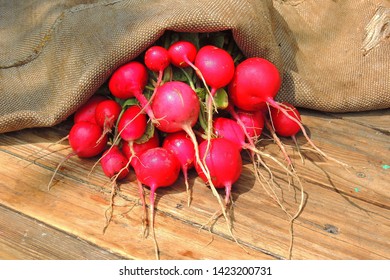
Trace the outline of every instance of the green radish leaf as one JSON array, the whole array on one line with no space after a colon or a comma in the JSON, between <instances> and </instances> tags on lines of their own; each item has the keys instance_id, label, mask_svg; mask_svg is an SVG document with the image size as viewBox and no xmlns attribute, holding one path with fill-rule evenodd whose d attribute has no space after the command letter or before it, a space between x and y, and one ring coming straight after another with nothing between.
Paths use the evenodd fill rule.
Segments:
<instances>
[{"instance_id":1,"label":"green radish leaf","mask_svg":"<svg viewBox=\"0 0 390 280\"><path fill-rule=\"evenodd\" d=\"M195 89L195 91L197 95L200 100L205 100L206 94L207 94L206 89L202 87L199 87Z\"/></svg>"},{"instance_id":2,"label":"green radish leaf","mask_svg":"<svg viewBox=\"0 0 390 280\"><path fill-rule=\"evenodd\" d=\"M122 103L122 108L123 108L135 105L139 105L138 100L135 98L130 98L126 100L125 100L123 104Z\"/></svg>"},{"instance_id":3,"label":"green radish leaf","mask_svg":"<svg viewBox=\"0 0 390 280\"><path fill-rule=\"evenodd\" d=\"M218 89L214 97L214 101L216 105L217 109L226 109L229 103L228 96L228 95L224 88L219 88L221 89Z\"/></svg>"},{"instance_id":4,"label":"green radish leaf","mask_svg":"<svg viewBox=\"0 0 390 280\"><path fill-rule=\"evenodd\" d=\"M155 127L152 122L148 122L147 125L145 132L141 137L134 141L134 142L138 144L142 144L146 142L153 137L154 133Z\"/></svg>"}]
</instances>

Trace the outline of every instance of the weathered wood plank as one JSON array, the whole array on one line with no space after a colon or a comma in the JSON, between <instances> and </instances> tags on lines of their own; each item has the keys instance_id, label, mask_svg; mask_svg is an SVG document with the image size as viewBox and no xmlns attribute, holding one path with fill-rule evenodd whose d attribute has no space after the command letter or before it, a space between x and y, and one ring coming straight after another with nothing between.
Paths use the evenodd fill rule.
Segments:
<instances>
[{"instance_id":1,"label":"weathered wood plank","mask_svg":"<svg viewBox=\"0 0 390 280\"><path fill-rule=\"evenodd\" d=\"M381 165L388 161L389 136L359 123L305 110L303 116L304 123L310 128L311 136L321 149L351 165L353 169L347 171L334 163L325 161L313 153L305 152L312 160L305 160L305 165L299 164L299 158L295 152L293 156L298 171L304 181L304 187L308 199L303 212L296 222L294 228L294 244L293 257L299 259L377 259L390 258L389 231L389 195L386 189L388 172ZM121 191L116 200L116 205L124 205L128 207L116 207L114 218L105 235L101 235L104 218L103 214L108 204L109 189L105 178L98 167L89 178L87 176L93 162L74 158L64 165L56 179L51 191L47 193L46 186L56 165L67 152L59 149L67 143L50 148L55 152L28 165L34 159L28 155L65 135L67 131L60 128L30 130L0 135L1 166L12 163L3 170L0 175L14 174L5 180L7 184L0 185L0 202L49 224L130 258L153 258L152 241L139 239L140 208L133 174L129 182L121 186ZM219 207L211 193L192 172L190 176L194 191L191 208L186 207L186 196L181 178L173 187L159 191L157 205L156 230L163 258L182 258L186 259L211 258L281 258L286 256L289 244L289 228L287 216L265 193L263 189L253 178L251 164L246 162L242 176L234 187L233 194L235 203L234 214L234 225L236 236L240 242L253 249L254 254L247 255L232 241L226 230L226 223L220 218L213 227L214 241L206 247L212 236L204 230L199 232L199 226L205 223ZM291 212L298 207L298 191L287 186L284 172L275 168L275 172L278 182L283 183L277 193L283 196L283 203ZM275 155L279 155L276 145L266 145L266 151ZM32 201L28 197L45 201L42 205L31 206ZM135 206L130 213L125 213L134 202ZM21 169L26 178L18 178ZM228 246L230 255L224 256L224 252ZM11 182L12 187L9 192L4 192ZM64 209L73 210L65 216ZM300 144L307 146L300 136ZM60 217L53 216L54 210ZM188 240L196 240L188 245Z\"/></svg>"},{"instance_id":2,"label":"weathered wood plank","mask_svg":"<svg viewBox=\"0 0 390 280\"><path fill-rule=\"evenodd\" d=\"M12 260L29 259L37 260L60 259L92 260L99 259L115 260L122 259L122 257L102 249L79 238L57 230L41 222L1 206L0 207L0 259L8 259Z\"/></svg>"}]
</instances>

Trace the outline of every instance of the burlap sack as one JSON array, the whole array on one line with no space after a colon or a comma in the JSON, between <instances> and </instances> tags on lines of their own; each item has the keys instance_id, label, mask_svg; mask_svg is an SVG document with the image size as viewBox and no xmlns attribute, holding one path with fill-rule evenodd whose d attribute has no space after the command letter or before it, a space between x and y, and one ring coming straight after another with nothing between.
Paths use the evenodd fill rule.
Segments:
<instances>
[{"instance_id":1,"label":"burlap sack","mask_svg":"<svg viewBox=\"0 0 390 280\"><path fill-rule=\"evenodd\" d=\"M181 0L113 0L109 1L55 0L0 0L0 132L12 131L30 127L51 126L67 118L103 84L117 67L137 56L167 30L191 32L209 32L231 29L237 43L246 56L262 56L274 62L283 74L283 85L277 99L288 101L298 106L320 110L340 112L390 108L390 44L389 1L369 0L306 0L283 1L251 0Z\"/></svg>"}]
</instances>

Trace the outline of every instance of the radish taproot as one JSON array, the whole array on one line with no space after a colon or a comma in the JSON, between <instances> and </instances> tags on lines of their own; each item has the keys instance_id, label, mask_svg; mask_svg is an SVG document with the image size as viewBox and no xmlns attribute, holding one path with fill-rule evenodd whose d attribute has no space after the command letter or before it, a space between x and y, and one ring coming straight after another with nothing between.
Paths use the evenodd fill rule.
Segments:
<instances>
[{"instance_id":1,"label":"radish taproot","mask_svg":"<svg viewBox=\"0 0 390 280\"><path fill-rule=\"evenodd\" d=\"M183 174L187 192L188 198L187 202L189 207L191 200L191 192L189 187L188 176L188 170L194 166L195 156L195 150L194 145L187 133L183 131L167 134L163 142L162 147L165 148L175 154L179 161L181 165L181 170Z\"/></svg>"},{"instance_id":2,"label":"radish taproot","mask_svg":"<svg viewBox=\"0 0 390 280\"><path fill-rule=\"evenodd\" d=\"M139 158L140 164L135 165L135 171L137 179L143 184L150 188L150 198L149 196L150 204L150 223L152 230L153 239L155 247L156 258L159 259L159 251L157 241L155 236L154 223L155 201L155 193L158 188L171 186L178 178L180 170L180 163L174 154L166 149L161 147L153 148L141 154Z\"/></svg>"}]
</instances>

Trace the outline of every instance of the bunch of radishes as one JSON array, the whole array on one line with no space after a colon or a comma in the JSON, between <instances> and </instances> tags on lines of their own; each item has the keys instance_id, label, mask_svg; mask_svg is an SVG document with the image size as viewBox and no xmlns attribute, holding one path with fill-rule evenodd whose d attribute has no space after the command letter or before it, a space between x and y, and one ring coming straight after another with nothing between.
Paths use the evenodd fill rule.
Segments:
<instances>
[{"instance_id":1,"label":"bunch of radishes","mask_svg":"<svg viewBox=\"0 0 390 280\"><path fill-rule=\"evenodd\" d=\"M231 39L227 39L227 33L214 34L171 34L163 37L136 59L121 66L113 73L108 82L110 96L94 96L75 113L73 126L70 131L68 138L73 154L83 158L99 156L99 161L104 173L114 182L124 178L130 173L130 167L134 170L138 183L140 196L146 212L143 185L150 188L150 222L154 236L153 224L155 193L158 188L171 186L178 178L180 171L184 174L189 206L191 201L191 193L187 178L187 171L194 167L198 175L211 189L218 200L223 214L227 219L225 209L231 200L230 196L232 185L239 179L242 169L242 150L248 150L253 161L264 164L262 158L267 155L257 146L265 124L272 132L284 137L293 136L303 128L298 110L288 103L277 103L274 99L281 85L281 78L278 69L268 60L258 57L244 58ZM217 188L225 188L225 200L221 200Z\"/></svg>"}]
</instances>

